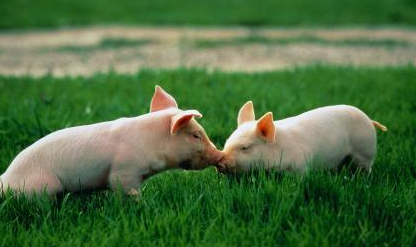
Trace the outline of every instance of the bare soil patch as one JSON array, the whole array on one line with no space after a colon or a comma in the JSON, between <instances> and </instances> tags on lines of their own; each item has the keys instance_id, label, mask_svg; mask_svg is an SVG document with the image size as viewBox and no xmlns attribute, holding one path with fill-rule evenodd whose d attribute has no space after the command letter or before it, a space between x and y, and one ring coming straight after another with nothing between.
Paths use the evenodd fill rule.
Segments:
<instances>
[{"instance_id":1,"label":"bare soil patch","mask_svg":"<svg viewBox=\"0 0 416 247\"><path fill-rule=\"evenodd\" d=\"M123 73L133 73L142 68L158 68L199 67L229 71L260 71L280 69L317 63L328 64L367 66L397 66L407 64L416 64L416 30L387 28L319 29L289 29L267 28L260 29L236 28L175 28L110 26L112 27L97 27L44 31L34 31L15 33L0 33L0 74L9 75L24 75L41 76L49 73L55 76L76 75L87 75L112 70ZM307 42L282 44L254 43L208 47L198 47L192 44L197 40L222 40L252 36L254 35L273 39L308 36L329 40L363 39L370 40L391 40L406 42L407 46L336 45ZM119 42L107 42L105 47L101 44L106 40L115 40ZM131 42L145 40L146 42Z\"/></svg>"}]
</instances>

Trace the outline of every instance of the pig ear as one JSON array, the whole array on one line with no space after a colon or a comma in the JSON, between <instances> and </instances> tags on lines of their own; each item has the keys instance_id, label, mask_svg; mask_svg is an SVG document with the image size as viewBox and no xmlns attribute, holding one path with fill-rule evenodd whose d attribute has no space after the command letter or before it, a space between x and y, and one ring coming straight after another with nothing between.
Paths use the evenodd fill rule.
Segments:
<instances>
[{"instance_id":1,"label":"pig ear","mask_svg":"<svg viewBox=\"0 0 416 247\"><path fill-rule=\"evenodd\" d=\"M238 119L237 121L239 126L244 123L250 121L254 121L255 119L255 115L252 101L248 101L243 105L239 111L238 115Z\"/></svg>"},{"instance_id":2,"label":"pig ear","mask_svg":"<svg viewBox=\"0 0 416 247\"><path fill-rule=\"evenodd\" d=\"M157 86L155 88L155 92L152 98L150 108L150 112L153 112L163 110L169 108L178 108L178 106L174 98L163 90L161 87Z\"/></svg>"},{"instance_id":3,"label":"pig ear","mask_svg":"<svg viewBox=\"0 0 416 247\"><path fill-rule=\"evenodd\" d=\"M256 128L256 132L260 137L264 138L269 142L271 143L274 142L275 138L275 127L273 121L273 116L272 112L268 112L258 120Z\"/></svg>"},{"instance_id":4,"label":"pig ear","mask_svg":"<svg viewBox=\"0 0 416 247\"><path fill-rule=\"evenodd\" d=\"M171 122L171 134L174 135L182 128L188 125L192 118L194 117L198 117L198 118L202 117L202 114L195 110L186 110L188 111L184 111L173 116Z\"/></svg>"}]
</instances>

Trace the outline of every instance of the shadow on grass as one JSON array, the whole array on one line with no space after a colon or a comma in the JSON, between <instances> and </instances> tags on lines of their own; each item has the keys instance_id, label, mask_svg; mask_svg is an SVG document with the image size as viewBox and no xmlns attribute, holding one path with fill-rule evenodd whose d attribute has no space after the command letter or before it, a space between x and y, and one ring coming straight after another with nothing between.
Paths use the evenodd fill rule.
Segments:
<instances>
[{"instance_id":1,"label":"shadow on grass","mask_svg":"<svg viewBox=\"0 0 416 247\"><path fill-rule=\"evenodd\" d=\"M312 168L302 173L292 171L284 170L279 170L279 168L267 170L263 168L265 166L259 165L255 165L262 168L252 169L247 172L229 172L221 174L228 179L235 182L240 183L255 184L259 181L263 180L274 181L280 183L286 177L294 177L298 176L302 178L307 177L324 175L325 176L339 176L350 179L354 179L356 177L366 177L371 176L369 172L357 166L350 157L346 157L341 164L336 167L332 169L318 169ZM308 167L324 167L324 166L317 164L312 164Z\"/></svg>"}]
</instances>

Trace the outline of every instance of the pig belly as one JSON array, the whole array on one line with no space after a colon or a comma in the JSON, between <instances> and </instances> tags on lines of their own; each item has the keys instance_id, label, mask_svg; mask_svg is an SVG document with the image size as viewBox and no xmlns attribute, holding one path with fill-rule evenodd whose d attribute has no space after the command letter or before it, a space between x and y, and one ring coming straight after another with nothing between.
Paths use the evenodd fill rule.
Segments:
<instances>
[{"instance_id":1,"label":"pig belly","mask_svg":"<svg viewBox=\"0 0 416 247\"><path fill-rule=\"evenodd\" d=\"M94 164L79 164L75 167L58 172L60 173L60 180L65 190L74 192L79 191L102 189L108 188L108 183L110 168L110 164L106 161L99 161Z\"/></svg>"},{"instance_id":2,"label":"pig belly","mask_svg":"<svg viewBox=\"0 0 416 247\"><path fill-rule=\"evenodd\" d=\"M313 157L311 163L316 168L334 168L339 166L343 161L347 157L351 155L351 148L349 143L345 140L341 140L340 142L327 143L327 146L321 146L319 150L318 150L309 156Z\"/></svg>"}]
</instances>

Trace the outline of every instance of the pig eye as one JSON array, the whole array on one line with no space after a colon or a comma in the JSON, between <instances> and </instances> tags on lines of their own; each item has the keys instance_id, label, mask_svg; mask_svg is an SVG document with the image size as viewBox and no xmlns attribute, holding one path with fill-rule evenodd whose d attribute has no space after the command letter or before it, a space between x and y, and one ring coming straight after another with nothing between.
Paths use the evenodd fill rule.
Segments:
<instances>
[{"instance_id":1,"label":"pig eye","mask_svg":"<svg viewBox=\"0 0 416 247\"><path fill-rule=\"evenodd\" d=\"M192 137L198 140L201 140L202 139L201 136L195 133L191 133Z\"/></svg>"},{"instance_id":2,"label":"pig eye","mask_svg":"<svg viewBox=\"0 0 416 247\"><path fill-rule=\"evenodd\" d=\"M252 147L248 145L247 146L243 146L239 149L242 151L246 151L250 149Z\"/></svg>"}]
</instances>

